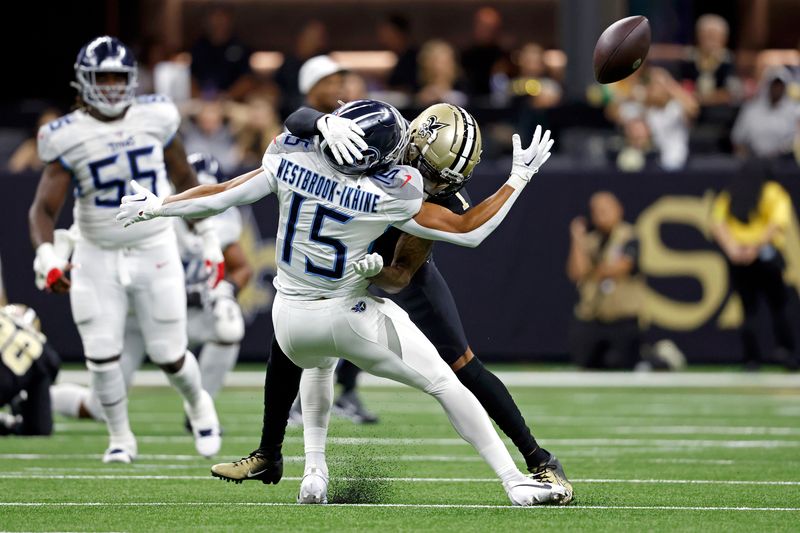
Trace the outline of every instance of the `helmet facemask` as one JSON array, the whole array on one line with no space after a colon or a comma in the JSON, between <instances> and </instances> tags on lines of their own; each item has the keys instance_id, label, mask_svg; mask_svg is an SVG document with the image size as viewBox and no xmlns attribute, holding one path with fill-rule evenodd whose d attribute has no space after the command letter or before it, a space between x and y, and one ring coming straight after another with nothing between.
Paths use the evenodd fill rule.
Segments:
<instances>
[{"instance_id":1,"label":"helmet facemask","mask_svg":"<svg viewBox=\"0 0 800 533\"><path fill-rule=\"evenodd\" d=\"M83 102L96 109L103 115L109 117L115 117L120 115L132 104L135 97L135 90L138 84L136 67L119 66L109 67L100 66L95 68L83 66L76 66L76 73L77 83L73 84L80 91ZM105 83L101 80L98 84L98 74L101 78L103 74L115 74L124 76L126 81L118 83Z\"/></svg>"},{"instance_id":2,"label":"helmet facemask","mask_svg":"<svg viewBox=\"0 0 800 533\"><path fill-rule=\"evenodd\" d=\"M447 168L439 170L423 155L415 144L410 143L407 150L405 159L409 165L417 169L423 178L424 188L424 192L431 198L445 198L450 196L460 190L470 179L472 174L464 176Z\"/></svg>"}]
</instances>

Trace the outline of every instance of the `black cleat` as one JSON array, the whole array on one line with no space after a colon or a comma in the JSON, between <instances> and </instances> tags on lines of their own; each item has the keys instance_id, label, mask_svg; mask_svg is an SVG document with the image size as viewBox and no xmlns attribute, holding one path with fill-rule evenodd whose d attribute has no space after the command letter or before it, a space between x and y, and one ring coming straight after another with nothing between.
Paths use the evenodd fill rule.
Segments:
<instances>
[{"instance_id":1,"label":"black cleat","mask_svg":"<svg viewBox=\"0 0 800 533\"><path fill-rule=\"evenodd\" d=\"M278 453L276 459L270 460L257 449L247 457L231 463L221 463L213 465L211 469L212 476L239 484L246 480L259 480L266 484L276 484L281 480L283 473L283 461L282 456Z\"/></svg>"}]
</instances>

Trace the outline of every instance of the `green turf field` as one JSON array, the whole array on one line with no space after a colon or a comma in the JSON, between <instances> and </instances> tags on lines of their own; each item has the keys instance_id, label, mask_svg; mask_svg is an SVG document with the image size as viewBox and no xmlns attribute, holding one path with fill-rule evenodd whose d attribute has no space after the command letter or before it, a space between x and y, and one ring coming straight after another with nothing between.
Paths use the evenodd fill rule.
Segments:
<instances>
[{"instance_id":1,"label":"green turf field","mask_svg":"<svg viewBox=\"0 0 800 533\"><path fill-rule=\"evenodd\" d=\"M360 428L342 420L332 421L330 435L331 499L341 504L311 507L293 504L302 468L302 431L290 429L284 452L288 459L284 479L277 487L254 482L236 486L209 476L210 461L195 457L191 439L182 432L178 397L167 388L140 388L132 391L131 406L133 428L139 438L140 459L133 465L103 465L99 460L106 443L104 426L88 421L57 420L58 435L46 439L0 439L0 530L116 531L219 530L319 531L324 530L439 531L621 530L626 531L800 531L800 389L705 389L513 388L512 392L540 442L560 457L575 486L576 501L567 508L511 508L499 483L471 448L459 440L434 400L409 389L372 388L364 392L365 401L382 416L380 425ZM229 460L245 455L257 445L261 412L261 390L239 388L226 390L217 402L225 431L222 459Z\"/></svg>"}]
</instances>

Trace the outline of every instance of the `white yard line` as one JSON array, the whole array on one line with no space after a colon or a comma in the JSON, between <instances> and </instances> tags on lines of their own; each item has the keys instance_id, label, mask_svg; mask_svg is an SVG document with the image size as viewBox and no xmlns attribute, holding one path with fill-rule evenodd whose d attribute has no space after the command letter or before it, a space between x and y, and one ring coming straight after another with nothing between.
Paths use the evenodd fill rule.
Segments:
<instances>
[{"instance_id":1,"label":"white yard line","mask_svg":"<svg viewBox=\"0 0 800 533\"><path fill-rule=\"evenodd\" d=\"M0 479L41 479L64 480L203 480L213 481L217 479L208 475L142 475L120 474L52 474L23 472L0 473ZM731 480L697 480L675 479L615 479L579 478L571 481L575 483L596 484L675 484L698 485L736 485L759 486L800 486L800 481ZM498 483L496 478L456 478L434 477L334 477L333 479L341 481L355 481L359 480L382 482L436 483ZM303 477L284 476L283 481L301 481Z\"/></svg>"},{"instance_id":2,"label":"white yard line","mask_svg":"<svg viewBox=\"0 0 800 533\"><path fill-rule=\"evenodd\" d=\"M733 511L756 512L800 512L800 507L751 507L715 506L591 506L576 505L566 506L537 506L526 508L507 505L453 504L419 504L403 503L367 504L327 504L327 507L400 508L441 509L519 509L539 509L562 510L634 510L697 511ZM182 507L202 507L213 506L232 507L236 506L253 507L294 507L306 509L317 509L321 506L304 506L294 503L264 502L118 502L111 503L99 502L0 502L0 507Z\"/></svg>"},{"instance_id":3,"label":"white yard line","mask_svg":"<svg viewBox=\"0 0 800 533\"><path fill-rule=\"evenodd\" d=\"M539 388L566 387L666 387L689 388L725 387L770 388L800 388L800 375L771 373L754 374L733 372L686 372L664 373L600 372L585 372L565 371L561 372L501 371L495 373L507 386L533 386ZM226 385L230 387L263 387L264 379L264 371L237 371L228 375ZM137 373L134 380L134 386L168 386L167 380L162 371L144 370ZM63 370L59 373L58 382L62 383L67 382L88 385L89 376L87 371ZM364 386L389 387L407 387L398 383L363 373L359 382Z\"/></svg>"}]
</instances>

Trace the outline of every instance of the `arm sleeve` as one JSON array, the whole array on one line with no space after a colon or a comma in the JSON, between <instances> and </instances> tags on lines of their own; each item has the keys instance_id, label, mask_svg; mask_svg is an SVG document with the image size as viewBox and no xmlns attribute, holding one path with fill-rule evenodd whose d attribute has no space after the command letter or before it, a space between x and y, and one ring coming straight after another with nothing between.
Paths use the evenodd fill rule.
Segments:
<instances>
[{"instance_id":1,"label":"arm sleeve","mask_svg":"<svg viewBox=\"0 0 800 533\"><path fill-rule=\"evenodd\" d=\"M266 171L262 170L258 174L234 187L216 194L163 204L156 214L160 216L176 216L194 218L213 216L231 207L253 203L274 191L274 177L271 181Z\"/></svg>"},{"instance_id":2,"label":"arm sleeve","mask_svg":"<svg viewBox=\"0 0 800 533\"><path fill-rule=\"evenodd\" d=\"M770 187L768 196L769 202L768 210L770 223L775 225L782 229L786 229L789 225L791 221L792 204L791 199L785 189L776 183L770 183L766 186Z\"/></svg>"},{"instance_id":3,"label":"arm sleeve","mask_svg":"<svg viewBox=\"0 0 800 533\"><path fill-rule=\"evenodd\" d=\"M467 233L453 233L429 228L421 225L412 218L401 222L392 224L402 231L418 237L430 240L442 241L461 246L475 248L484 241L500 224L504 219L519 196L525 184L522 180L512 175L506 183L512 187L514 191L497 213L477 228Z\"/></svg>"},{"instance_id":4,"label":"arm sleeve","mask_svg":"<svg viewBox=\"0 0 800 533\"><path fill-rule=\"evenodd\" d=\"M301 107L288 116L285 122L285 127L292 135L303 138L311 138L319 133L316 127L316 122L325 114L308 107Z\"/></svg>"}]
</instances>

